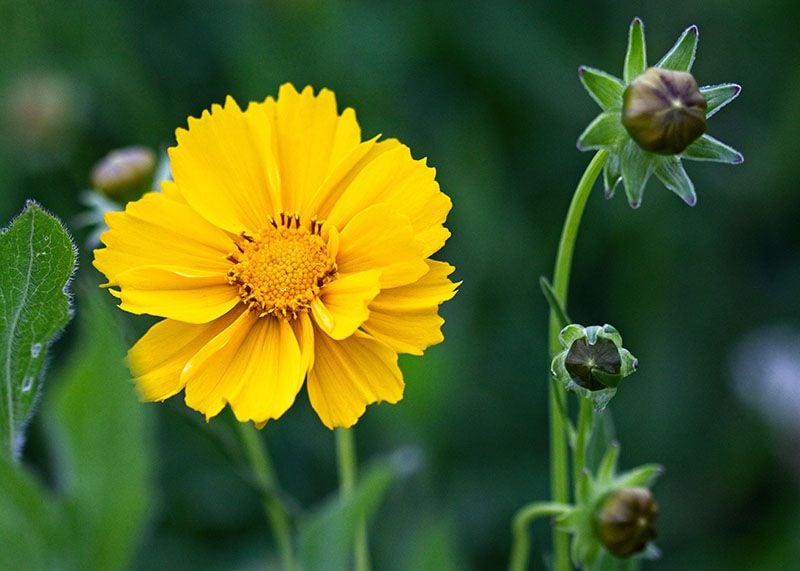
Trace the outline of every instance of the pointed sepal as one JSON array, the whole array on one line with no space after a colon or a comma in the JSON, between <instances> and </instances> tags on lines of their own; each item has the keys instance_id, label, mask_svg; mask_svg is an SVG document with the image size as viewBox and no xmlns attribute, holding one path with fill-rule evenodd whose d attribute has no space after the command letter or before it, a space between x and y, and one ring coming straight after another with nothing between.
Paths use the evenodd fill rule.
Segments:
<instances>
[{"instance_id":1,"label":"pointed sepal","mask_svg":"<svg viewBox=\"0 0 800 571\"><path fill-rule=\"evenodd\" d=\"M699 88L700 93L704 96L707 102L706 117L707 119L715 114L722 108L735 99L741 93L741 86L734 83L727 83L711 86L704 86Z\"/></svg>"},{"instance_id":2,"label":"pointed sepal","mask_svg":"<svg viewBox=\"0 0 800 571\"><path fill-rule=\"evenodd\" d=\"M604 112L597 116L588 126L580 136L577 142L577 148L582 151L594 149L607 149L613 147L626 133L621 121L620 112Z\"/></svg>"},{"instance_id":3,"label":"pointed sepal","mask_svg":"<svg viewBox=\"0 0 800 571\"><path fill-rule=\"evenodd\" d=\"M621 80L606 72L585 66L579 67L579 77L584 87L592 98L596 101L604 111L615 110L621 109L622 97L625 86Z\"/></svg>"},{"instance_id":4,"label":"pointed sepal","mask_svg":"<svg viewBox=\"0 0 800 571\"><path fill-rule=\"evenodd\" d=\"M624 65L623 78L625 83L629 84L634 78L643 73L646 68L646 45L644 31L644 25L638 17L633 19L629 31L628 46Z\"/></svg>"},{"instance_id":5,"label":"pointed sepal","mask_svg":"<svg viewBox=\"0 0 800 571\"><path fill-rule=\"evenodd\" d=\"M699 32L696 25L692 25L683 32L674 45L656 65L659 68L687 72L690 70L695 58Z\"/></svg>"},{"instance_id":6,"label":"pointed sepal","mask_svg":"<svg viewBox=\"0 0 800 571\"><path fill-rule=\"evenodd\" d=\"M667 157L662 157L658 162L654 171L655 175L664 185L668 189L676 194L689 206L693 206L697 203L697 198L694 186L691 180L685 170L679 158L675 156L669 156Z\"/></svg>"},{"instance_id":7,"label":"pointed sepal","mask_svg":"<svg viewBox=\"0 0 800 571\"><path fill-rule=\"evenodd\" d=\"M741 164L744 159L743 155L738 151L722 142L706 134L701 137L686 148L681 155L682 158L698 161L708 161L732 164Z\"/></svg>"},{"instance_id":8,"label":"pointed sepal","mask_svg":"<svg viewBox=\"0 0 800 571\"><path fill-rule=\"evenodd\" d=\"M629 203L632 208L638 208L641 204L643 194L645 186L652 173L652 162L646 153L638 146L636 142L631 139L624 143L620 156L620 164L624 187Z\"/></svg>"}]
</instances>

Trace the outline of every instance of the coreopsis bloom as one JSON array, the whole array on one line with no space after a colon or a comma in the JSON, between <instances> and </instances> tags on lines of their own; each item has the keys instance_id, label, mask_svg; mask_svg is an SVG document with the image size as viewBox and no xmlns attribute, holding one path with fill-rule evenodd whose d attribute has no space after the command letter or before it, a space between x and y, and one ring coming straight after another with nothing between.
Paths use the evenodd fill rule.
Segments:
<instances>
[{"instance_id":1,"label":"coreopsis bloom","mask_svg":"<svg viewBox=\"0 0 800 571\"><path fill-rule=\"evenodd\" d=\"M602 149L610 153L603 169L606 198L612 197L618 185L622 183L630 205L635 208L640 206L645 186L652 175L690 206L695 205L697 199L694 185L685 170L681 159L740 164L744 158L738 151L705 133L708 119L739 95L741 87L733 82L699 87L690 72L695 56L699 34L697 26L687 28L668 52L652 67L648 67L644 29L642 21L635 17L630 27L622 80L603 71L583 66L579 71L581 82L602 110L579 137L577 145L580 150Z\"/></svg>"},{"instance_id":2,"label":"coreopsis bloom","mask_svg":"<svg viewBox=\"0 0 800 571\"><path fill-rule=\"evenodd\" d=\"M188 122L188 129L177 129L177 145L169 150L173 180L162 183L161 192L147 194L121 212L107 214L108 231L101 238L106 247L95 251L95 266L107 276L109 286L125 311L164 317L129 350L128 361L143 399L159 402L185 390L185 403L211 419L229 403L238 421L253 421L258 427L281 416L292 405L305 380L311 405L328 428L353 426L369 404L381 401L395 403L403 397L404 382L396 361L398 353L417 354L443 340L438 305L454 296L456 285L448 279L454 267L430 258L450 236L443 224L452 202L439 190L434 171L424 160L414 160L408 148L395 139L363 141L353 109L338 114L334 93L324 89L315 95L310 86L299 93L288 83L280 88L278 98L250 104L244 112L232 98Z\"/></svg>"}]
</instances>

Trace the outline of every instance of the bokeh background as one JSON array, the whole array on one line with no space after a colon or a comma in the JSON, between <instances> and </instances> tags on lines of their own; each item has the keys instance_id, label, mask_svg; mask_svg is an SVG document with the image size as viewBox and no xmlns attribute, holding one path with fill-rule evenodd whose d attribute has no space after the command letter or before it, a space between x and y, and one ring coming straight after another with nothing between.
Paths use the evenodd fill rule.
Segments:
<instances>
[{"instance_id":1,"label":"bokeh background","mask_svg":"<svg viewBox=\"0 0 800 571\"><path fill-rule=\"evenodd\" d=\"M742 96L710 121L710 133L745 153L741 166L688 163L700 200L692 209L652 181L639 211L630 210L622 196L606 202L598 189L590 199L576 254L570 301L570 315L584 324L612 322L642 365L611 404L625 468L656 460L667 467L655 490L661 509L659 545L665 554L648 569L790 569L800 558L800 248L797 136L800 114L798 6L795 2L599 2L317 2L312 0L201 2L0 0L0 221L4 224L32 197L66 222L81 250L75 289L89 291L99 282L85 241L89 231L75 225L92 165L113 148L139 143L162 151L174 143L174 129L230 93L242 104L274 94L283 82L334 89L340 105L356 108L364 135L397 136L437 169L439 183L455 204L448 222L453 236L438 257L456 265L461 293L443 308L446 341L419 358L401 360L407 383L406 397L398 406L372 406L357 427L359 455L366 462L402 447L416 448L423 459L417 472L392 489L371 530L376 569L501 569L507 564L511 516L521 504L548 496L546 393L546 307L536 280L551 271L559 231L572 191L591 155L577 152L574 141L598 110L577 79L581 63L620 75L630 19L640 15L646 26L650 61L656 61L689 24L700 26L700 45L694 71L701 85L732 81L743 84ZM261 569L274 552L256 494L243 475L225 417L207 426L177 398L163 405L142 405L149 434L130 454L150 458L149 515L136 538L132 569ZM284 488L305 508L317 505L337 489L333 435L317 421L302 392L297 405L263 431ZM39 414L25 451L26 466L50 487L58 488L53 446ZM57 389L61 364L78 346L74 322L54 348L45 396ZM119 314L119 325L130 343L152 322ZM533 527L536 550L548 550L546 523Z\"/></svg>"}]
</instances>

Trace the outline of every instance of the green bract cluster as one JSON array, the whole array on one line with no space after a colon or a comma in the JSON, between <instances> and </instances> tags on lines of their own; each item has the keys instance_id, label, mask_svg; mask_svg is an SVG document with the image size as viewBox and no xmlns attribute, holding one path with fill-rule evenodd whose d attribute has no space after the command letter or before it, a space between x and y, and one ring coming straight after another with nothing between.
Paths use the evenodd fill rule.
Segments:
<instances>
[{"instance_id":1,"label":"green bract cluster","mask_svg":"<svg viewBox=\"0 0 800 571\"><path fill-rule=\"evenodd\" d=\"M580 150L603 149L610 153L604 168L605 197L610 198L621 181L630 205L636 209L640 204L647 181L653 175L692 207L697 201L695 189L680 159L740 164L744 157L733 148L704 133L706 120L739 95L741 87L733 82L697 88L693 77L689 73L695 57L699 31L695 25L687 28L668 52L653 68L648 69L643 23L637 18L631 23L622 79L593 68L581 67L579 71L581 82L603 111L580 135L577 145Z\"/></svg>"},{"instance_id":2,"label":"green bract cluster","mask_svg":"<svg viewBox=\"0 0 800 571\"><path fill-rule=\"evenodd\" d=\"M619 454L619 446L613 444L606 453L594 475L586 471L577 483L575 505L557 519L558 529L573 534L572 557L576 567L586 570L592 570L602 563L603 555L610 554L616 557L627 557L639 554L646 558L654 558L659 554L652 542L656 534L655 523L658 507L648 489L663 470L660 465L652 464L645 465L617 475L617 462Z\"/></svg>"},{"instance_id":3,"label":"green bract cluster","mask_svg":"<svg viewBox=\"0 0 800 571\"><path fill-rule=\"evenodd\" d=\"M559 339L564 350L557 355L552 362L551 371L555 378L568 389L591 401L597 411L603 410L614 395L621 380L635 371L637 366L637 361L629 351L622 347L622 338L616 329L610 325L584 327L577 324L570 324L560 331Z\"/></svg>"}]
</instances>

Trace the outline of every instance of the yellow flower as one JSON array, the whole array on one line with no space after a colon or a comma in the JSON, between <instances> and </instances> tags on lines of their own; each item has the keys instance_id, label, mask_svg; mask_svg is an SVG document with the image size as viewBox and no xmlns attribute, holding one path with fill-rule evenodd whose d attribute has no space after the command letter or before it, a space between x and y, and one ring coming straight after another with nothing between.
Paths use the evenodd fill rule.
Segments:
<instances>
[{"instance_id":1,"label":"yellow flower","mask_svg":"<svg viewBox=\"0 0 800 571\"><path fill-rule=\"evenodd\" d=\"M450 233L443 225L452 203L435 182L435 170L411 156L409 149L395 139L363 141L353 109L338 114L334 93L324 89L316 95L309 86L300 93L285 83L276 100L270 97L242 111L232 98L188 122L188 130L177 129L177 145L169 150L174 182L164 182L160 193L149 193L120 212L106 215L109 230L101 237L106 247L95 251L95 266L105 274L122 310L167 318L152 327L129 351L128 361L143 399L160 402L184 390L186 404L212 418L229 403L237 419L261 426L287 412L306 379L310 402L324 424L330 428L353 426L371 402L399 402L405 386L397 362L398 353L422 354L424 349L443 340L438 305L454 296L457 285L447 279L454 267L428 258L443 246Z\"/></svg>"}]
</instances>

